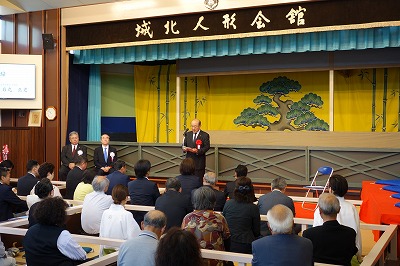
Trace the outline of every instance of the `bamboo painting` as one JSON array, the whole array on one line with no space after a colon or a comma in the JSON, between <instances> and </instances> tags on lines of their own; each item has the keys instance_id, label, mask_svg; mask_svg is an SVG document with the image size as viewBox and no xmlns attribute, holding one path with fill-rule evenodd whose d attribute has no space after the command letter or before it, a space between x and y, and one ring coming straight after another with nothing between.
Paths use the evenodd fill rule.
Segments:
<instances>
[{"instance_id":1,"label":"bamboo painting","mask_svg":"<svg viewBox=\"0 0 400 266\"><path fill-rule=\"evenodd\" d=\"M187 95L188 83L188 79L189 78L185 77L184 82L184 94L183 117L183 124L185 130L187 127Z\"/></svg>"},{"instance_id":2,"label":"bamboo painting","mask_svg":"<svg viewBox=\"0 0 400 266\"><path fill-rule=\"evenodd\" d=\"M160 109L161 99L161 92L160 83L161 75L162 65L159 66L159 67L157 83L157 91L158 95L157 102L157 128L156 143L159 143L160 137L160 126L161 122L160 117L161 113Z\"/></svg>"},{"instance_id":3,"label":"bamboo painting","mask_svg":"<svg viewBox=\"0 0 400 266\"><path fill-rule=\"evenodd\" d=\"M376 117L375 119L376 113L376 68L374 68L373 71L372 91L372 130L370 131L375 132L376 130Z\"/></svg>"},{"instance_id":4,"label":"bamboo painting","mask_svg":"<svg viewBox=\"0 0 400 266\"><path fill-rule=\"evenodd\" d=\"M388 75L388 69L386 68L384 68L384 86L383 103L383 119L382 132L386 132L386 128L387 108L387 99Z\"/></svg>"},{"instance_id":5,"label":"bamboo painting","mask_svg":"<svg viewBox=\"0 0 400 266\"><path fill-rule=\"evenodd\" d=\"M170 69L171 65L169 64L167 68L166 87L166 109L165 113L166 123L166 142L169 143L169 131L170 133L169 126L169 109L170 97L169 93L170 85Z\"/></svg>"}]
</instances>

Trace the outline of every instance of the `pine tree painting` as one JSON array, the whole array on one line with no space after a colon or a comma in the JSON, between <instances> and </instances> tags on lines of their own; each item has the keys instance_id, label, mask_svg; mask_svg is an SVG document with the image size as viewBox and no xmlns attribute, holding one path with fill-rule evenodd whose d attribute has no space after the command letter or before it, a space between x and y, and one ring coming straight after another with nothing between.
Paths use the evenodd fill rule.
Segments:
<instances>
[{"instance_id":1,"label":"pine tree painting","mask_svg":"<svg viewBox=\"0 0 400 266\"><path fill-rule=\"evenodd\" d=\"M322 98L314 93L308 93L296 103L288 97L291 92L297 92L301 90L301 85L298 81L292 80L284 76L280 76L262 84L259 89L261 93L252 101L256 104L257 108L253 108L249 107L243 110L239 116L233 120L235 125L250 127L259 127L266 128L267 131L281 131L285 130L296 131L304 130L315 131L329 131L329 125L323 120L315 116L311 108L321 108L323 104ZM278 119L271 123L272 118ZM286 100L283 98L289 98Z\"/></svg>"}]
</instances>

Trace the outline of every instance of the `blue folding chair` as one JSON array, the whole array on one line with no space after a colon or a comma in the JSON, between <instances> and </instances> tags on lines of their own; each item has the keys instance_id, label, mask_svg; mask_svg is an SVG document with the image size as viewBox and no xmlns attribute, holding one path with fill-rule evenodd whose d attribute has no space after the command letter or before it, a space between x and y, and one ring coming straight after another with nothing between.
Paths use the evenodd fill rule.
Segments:
<instances>
[{"instance_id":1,"label":"blue folding chair","mask_svg":"<svg viewBox=\"0 0 400 266\"><path fill-rule=\"evenodd\" d=\"M316 191L318 197L319 191L322 191L321 194L325 192L328 188L330 177L332 176L333 172L333 168L328 166L324 166L319 168L318 168L312 181L310 185L309 186L305 186L305 188L308 188L305 197L309 197L310 192ZM326 182L324 186L321 185L317 185L316 179L320 176L324 176L324 175L328 176ZM305 209L314 211L318 206L318 202L314 209L306 208L305 205L305 201L306 203L305 199L302 203L302 208Z\"/></svg>"}]
</instances>

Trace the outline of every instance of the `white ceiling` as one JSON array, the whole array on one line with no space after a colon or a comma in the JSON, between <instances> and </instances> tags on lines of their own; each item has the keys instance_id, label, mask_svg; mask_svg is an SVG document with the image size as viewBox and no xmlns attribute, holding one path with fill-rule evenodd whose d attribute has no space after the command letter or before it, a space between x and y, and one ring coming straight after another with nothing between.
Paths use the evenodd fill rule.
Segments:
<instances>
[{"instance_id":1,"label":"white ceiling","mask_svg":"<svg viewBox=\"0 0 400 266\"><path fill-rule=\"evenodd\" d=\"M6 15L18 13L29 12L43 10L60 8L67 7L79 6L97 4L101 3L116 2L123 0L0 0L0 15ZM162 1L168 1L164 0Z\"/></svg>"}]
</instances>

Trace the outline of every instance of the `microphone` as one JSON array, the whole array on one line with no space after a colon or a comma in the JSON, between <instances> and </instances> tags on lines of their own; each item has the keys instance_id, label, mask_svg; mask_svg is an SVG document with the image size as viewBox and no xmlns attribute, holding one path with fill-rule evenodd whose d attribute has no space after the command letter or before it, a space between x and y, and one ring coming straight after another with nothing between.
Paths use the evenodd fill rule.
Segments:
<instances>
[{"instance_id":1,"label":"microphone","mask_svg":"<svg viewBox=\"0 0 400 266\"><path fill-rule=\"evenodd\" d=\"M190 129L186 128L183 134L183 136L185 136L186 138L186 134L189 130Z\"/></svg>"}]
</instances>

